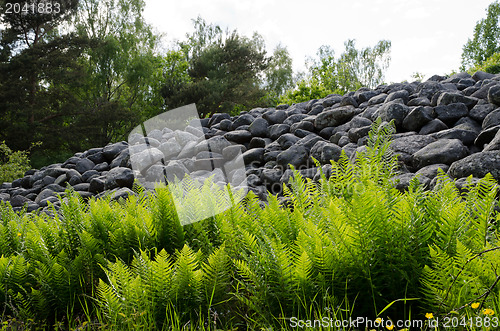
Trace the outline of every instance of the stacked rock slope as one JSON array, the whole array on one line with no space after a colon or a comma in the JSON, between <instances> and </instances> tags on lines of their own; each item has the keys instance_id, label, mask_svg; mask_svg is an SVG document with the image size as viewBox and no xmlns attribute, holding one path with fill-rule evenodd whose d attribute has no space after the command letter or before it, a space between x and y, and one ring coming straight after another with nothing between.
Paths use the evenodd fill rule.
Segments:
<instances>
[{"instance_id":1,"label":"stacked rock slope","mask_svg":"<svg viewBox=\"0 0 500 331\"><path fill-rule=\"evenodd\" d=\"M466 73L460 73L450 77L434 76L424 82L401 83L379 86L375 89L362 88L344 95L330 95L322 99L291 105L280 105L275 108L256 108L233 117L224 113L201 120L202 132L188 126L185 130L191 135L173 135L170 129L149 132L148 145L153 141L164 155L173 152L186 156L182 169L201 163L218 164L233 157L236 151L241 151L245 165L246 185L264 201L269 193L280 193L282 184L291 177L290 163L307 178L317 178L319 172L311 157L326 165L340 157L342 151L352 158L356 151L364 150L371 124L379 117L384 121L394 120L397 132L393 137L392 148L398 155L401 166L398 188L403 189L416 174L424 184L431 186L439 168L463 184L467 176L482 177L489 172L500 182L500 76L477 71L473 76ZM101 148L95 148L76 154L63 163L27 171L24 177L0 186L0 200L9 201L16 210L25 207L30 211L46 208L49 202L57 204L57 195L62 194L69 183L84 199L112 192L114 198L128 196L135 178L131 166L128 142L120 142ZM217 147L208 152L196 149L201 137L208 145ZM231 177L243 175L218 171L220 175ZM133 146L145 143L138 139Z\"/></svg>"}]
</instances>

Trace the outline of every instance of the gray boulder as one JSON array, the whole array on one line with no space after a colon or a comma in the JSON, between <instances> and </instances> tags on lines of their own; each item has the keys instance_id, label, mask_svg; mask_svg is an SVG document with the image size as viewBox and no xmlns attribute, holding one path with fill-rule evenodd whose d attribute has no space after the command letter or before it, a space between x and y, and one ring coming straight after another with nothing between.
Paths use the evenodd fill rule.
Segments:
<instances>
[{"instance_id":1,"label":"gray boulder","mask_svg":"<svg viewBox=\"0 0 500 331\"><path fill-rule=\"evenodd\" d=\"M439 119L436 118L429 122L420 129L419 134L422 135L426 135L432 133L438 132L442 130L448 129L448 126Z\"/></svg>"},{"instance_id":2,"label":"gray boulder","mask_svg":"<svg viewBox=\"0 0 500 331\"><path fill-rule=\"evenodd\" d=\"M243 143L247 143L251 141L252 135L249 131L245 130L235 130L224 134L224 137L229 141L230 141L242 144Z\"/></svg>"},{"instance_id":3,"label":"gray boulder","mask_svg":"<svg viewBox=\"0 0 500 331\"><path fill-rule=\"evenodd\" d=\"M107 173L105 183L105 189L113 189L117 187L127 187L131 188L133 184L134 180L134 175L132 170L128 168L121 167L117 167L112 169Z\"/></svg>"},{"instance_id":4,"label":"gray boulder","mask_svg":"<svg viewBox=\"0 0 500 331\"><path fill-rule=\"evenodd\" d=\"M277 141L283 149L286 149L290 147L300 140L300 138L292 134L288 133L287 133L285 134L284 134L277 139Z\"/></svg>"},{"instance_id":5,"label":"gray boulder","mask_svg":"<svg viewBox=\"0 0 500 331\"><path fill-rule=\"evenodd\" d=\"M134 169L141 171L141 172L148 169L151 166L161 161L164 157L163 153L159 149L155 148L150 148L138 153L131 155L130 159Z\"/></svg>"},{"instance_id":6,"label":"gray boulder","mask_svg":"<svg viewBox=\"0 0 500 331\"><path fill-rule=\"evenodd\" d=\"M264 119L270 124L282 124L287 117L286 112L283 110L279 110L271 109L263 114L262 117Z\"/></svg>"},{"instance_id":7,"label":"gray boulder","mask_svg":"<svg viewBox=\"0 0 500 331\"><path fill-rule=\"evenodd\" d=\"M232 145L225 147L222 151L222 156L227 160L232 160L242 153L246 151L246 148L242 145Z\"/></svg>"},{"instance_id":8,"label":"gray boulder","mask_svg":"<svg viewBox=\"0 0 500 331\"><path fill-rule=\"evenodd\" d=\"M462 103L464 104L470 109L476 105L478 101L478 99L471 97L465 96L459 93L443 92L439 97L437 101L437 105L439 106L452 104L457 103Z\"/></svg>"},{"instance_id":9,"label":"gray boulder","mask_svg":"<svg viewBox=\"0 0 500 331\"><path fill-rule=\"evenodd\" d=\"M235 130L239 127L245 125L250 125L255 119L252 115L248 114L242 114L238 116L237 116L233 122L232 125L231 129L234 130Z\"/></svg>"},{"instance_id":10,"label":"gray boulder","mask_svg":"<svg viewBox=\"0 0 500 331\"><path fill-rule=\"evenodd\" d=\"M170 139L170 140L161 144L158 148L163 154L165 158L165 159L169 159L173 158L179 154L182 149L182 148L179 144L175 139Z\"/></svg>"},{"instance_id":11,"label":"gray boulder","mask_svg":"<svg viewBox=\"0 0 500 331\"><path fill-rule=\"evenodd\" d=\"M403 121L402 125L404 129L411 131L419 131L424 125L433 120L433 111L432 107L425 107L419 106L410 111Z\"/></svg>"},{"instance_id":12,"label":"gray boulder","mask_svg":"<svg viewBox=\"0 0 500 331\"><path fill-rule=\"evenodd\" d=\"M495 85L491 87L490 87L488 91L488 101L492 104L496 104L494 105L500 106L500 85Z\"/></svg>"},{"instance_id":13,"label":"gray boulder","mask_svg":"<svg viewBox=\"0 0 500 331\"><path fill-rule=\"evenodd\" d=\"M385 104L379 109L379 115L383 121L390 122L388 121L394 120L396 128L400 129L406 116L410 113L410 108L404 104L399 102L400 101L396 100Z\"/></svg>"},{"instance_id":14,"label":"gray boulder","mask_svg":"<svg viewBox=\"0 0 500 331\"><path fill-rule=\"evenodd\" d=\"M231 144L225 137L221 136L215 136L207 140L201 142L197 144L195 150L195 154L197 154L202 151L209 151L221 154L225 147L231 146Z\"/></svg>"},{"instance_id":15,"label":"gray boulder","mask_svg":"<svg viewBox=\"0 0 500 331\"><path fill-rule=\"evenodd\" d=\"M416 175L421 175L426 177L432 179L436 177L439 169L446 173L449 169L449 165L443 164L431 164L433 165L429 165L422 168L416 172Z\"/></svg>"},{"instance_id":16,"label":"gray boulder","mask_svg":"<svg viewBox=\"0 0 500 331\"><path fill-rule=\"evenodd\" d=\"M483 121L487 115L497 108L495 105L487 103L483 104L478 104L471 109L469 113L469 116L473 119L479 122Z\"/></svg>"},{"instance_id":17,"label":"gray boulder","mask_svg":"<svg viewBox=\"0 0 500 331\"><path fill-rule=\"evenodd\" d=\"M480 132L475 141L475 145L481 148L483 148L485 144L487 144L492 141L496 134L500 129L500 125L496 126L494 126Z\"/></svg>"},{"instance_id":18,"label":"gray boulder","mask_svg":"<svg viewBox=\"0 0 500 331\"><path fill-rule=\"evenodd\" d=\"M450 104L437 106L434 109L438 119L446 123L450 123L459 119L462 117L467 116L469 111L467 107L464 103L454 103Z\"/></svg>"},{"instance_id":19,"label":"gray boulder","mask_svg":"<svg viewBox=\"0 0 500 331\"><path fill-rule=\"evenodd\" d=\"M242 154L242 155L245 165L259 165L263 163L264 154L265 150L264 148L255 148L247 151Z\"/></svg>"},{"instance_id":20,"label":"gray boulder","mask_svg":"<svg viewBox=\"0 0 500 331\"><path fill-rule=\"evenodd\" d=\"M276 140L277 139L282 135L289 132L290 130L290 126L286 124L274 124L269 127L269 136L272 140Z\"/></svg>"},{"instance_id":21,"label":"gray boulder","mask_svg":"<svg viewBox=\"0 0 500 331\"><path fill-rule=\"evenodd\" d=\"M56 197L59 192L56 192L50 189L46 188L38 194L34 202L38 204L40 204L41 201L46 199L50 197Z\"/></svg>"},{"instance_id":22,"label":"gray boulder","mask_svg":"<svg viewBox=\"0 0 500 331\"><path fill-rule=\"evenodd\" d=\"M482 126L483 130L496 126L500 125L500 108L498 108L488 114L483 121Z\"/></svg>"},{"instance_id":23,"label":"gray boulder","mask_svg":"<svg viewBox=\"0 0 500 331\"><path fill-rule=\"evenodd\" d=\"M317 130L321 130L327 127L333 127L347 122L351 119L357 114L357 110L352 106L345 106L326 111L321 112L323 113L318 114L314 122L314 125Z\"/></svg>"},{"instance_id":24,"label":"gray boulder","mask_svg":"<svg viewBox=\"0 0 500 331\"><path fill-rule=\"evenodd\" d=\"M116 157L124 150L128 148L128 143L124 141L108 145L103 148L102 152L104 156L107 160L109 162L113 160Z\"/></svg>"},{"instance_id":25,"label":"gray boulder","mask_svg":"<svg viewBox=\"0 0 500 331\"><path fill-rule=\"evenodd\" d=\"M268 129L269 125L268 121L263 118L257 118L250 124L249 129L250 133L255 137L267 137L268 133Z\"/></svg>"},{"instance_id":26,"label":"gray boulder","mask_svg":"<svg viewBox=\"0 0 500 331\"><path fill-rule=\"evenodd\" d=\"M276 160L278 165L285 169L291 165L298 169L302 166L304 166L308 163L309 155L307 149L303 146L297 144L292 146L278 155Z\"/></svg>"},{"instance_id":27,"label":"gray boulder","mask_svg":"<svg viewBox=\"0 0 500 331\"><path fill-rule=\"evenodd\" d=\"M207 126L211 127L219 123L223 120L225 119L229 119L232 117L227 113L216 113L212 115L207 124Z\"/></svg>"},{"instance_id":28,"label":"gray boulder","mask_svg":"<svg viewBox=\"0 0 500 331\"><path fill-rule=\"evenodd\" d=\"M483 150L483 152L490 151L500 151L500 130L498 130L495 136L491 142L487 145L485 147Z\"/></svg>"},{"instance_id":29,"label":"gray boulder","mask_svg":"<svg viewBox=\"0 0 500 331\"><path fill-rule=\"evenodd\" d=\"M436 141L421 149L413 155L416 162L419 168L432 164L441 163L450 164L465 157L468 153L468 149L460 140L456 139L441 139Z\"/></svg>"},{"instance_id":30,"label":"gray boulder","mask_svg":"<svg viewBox=\"0 0 500 331\"><path fill-rule=\"evenodd\" d=\"M500 182L500 152L496 151L489 151L476 153L463 158L454 162L451 166L448 172L449 175L455 178L460 178L467 177L470 175L480 178L484 177L487 173L491 173L496 180Z\"/></svg>"},{"instance_id":31,"label":"gray boulder","mask_svg":"<svg viewBox=\"0 0 500 331\"><path fill-rule=\"evenodd\" d=\"M477 131L472 130L468 128L455 127L450 129L440 131L434 134L437 139L458 139L462 141L466 145L472 145L477 137L478 133Z\"/></svg>"},{"instance_id":32,"label":"gray boulder","mask_svg":"<svg viewBox=\"0 0 500 331\"><path fill-rule=\"evenodd\" d=\"M75 169L81 174L85 173L86 171L91 170L95 167L95 163L88 159L86 159L84 158L77 162Z\"/></svg>"}]
</instances>

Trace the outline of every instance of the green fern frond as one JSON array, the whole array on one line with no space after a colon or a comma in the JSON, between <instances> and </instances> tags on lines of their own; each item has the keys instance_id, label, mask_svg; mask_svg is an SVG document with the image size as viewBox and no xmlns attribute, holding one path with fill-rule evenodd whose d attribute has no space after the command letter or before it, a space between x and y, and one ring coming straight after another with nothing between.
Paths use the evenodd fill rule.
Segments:
<instances>
[{"instance_id":1,"label":"green fern frond","mask_svg":"<svg viewBox=\"0 0 500 331\"><path fill-rule=\"evenodd\" d=\"M203 276L203 284L206 301L210 305L219 303L227 293L229 288L231 276L231 266L230 259L225 250L224 246L222 246L217 249L207 258L207 262L202 264Z\"/></svg>"},{"instance_id":2,"label":"green fern frond","mask_svg":"<svg viewBox=\"0 0 500 331\"><path fill-rule=\"evenodd\" d=\"M492 239L489 229L491 225L490 222L492 220L495 207L498 188L498 186L492 175L488 173L485 177L480 180L476 185L471 185L469 180L468 191L466 198L466 202L467 208L473 221L471 222L475 225L471 232L473 231L477 231L482 235L471 235L472 238L477 238L477 240L474 244L477 250L479 250L486 246L488 239ZM468 179L471 180L472 176Z\"/></svg>"}]
</instances>

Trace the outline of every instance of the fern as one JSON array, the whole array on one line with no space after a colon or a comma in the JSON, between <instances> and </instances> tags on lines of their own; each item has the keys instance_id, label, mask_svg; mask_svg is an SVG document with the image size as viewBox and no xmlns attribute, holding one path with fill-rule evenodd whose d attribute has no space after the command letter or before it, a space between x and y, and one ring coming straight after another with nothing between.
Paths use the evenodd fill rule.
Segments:
<instances>
[{"instance_id":1,"label":"fern","mask_svg":"<svg viewBox=\"0 0 500 331\"><path fill-rule=\"evenodd\" d=\"M148 203L151 209L153 223L154 225L154 233L153 233L159 249L164 249L171 254L177 249L181 249L184 244L184 233L175 209L175 204L169 191L164 187L159 187L155 189L155 194L150 196Z\"/></svg>"},{"instance_id":2,"label":"fern","mask_svg":"<svg viewBox=\"0 0 500 331\"><path fill-rule=\"evenodd\" d=\"M227 294L230 287L231 275L232 277L230 259L225 250L224 245L214 251L207 259L207 262L202 263L203 279L203 285L205 296L205 300L208 304L208 306L217 305L227 298Z\"/></svg>"},{"instance_id":3,"label":"fern","mask_svg":"<svg viewBox=\"0 0 500 331\"><path fill-rule=\"evenodd\" d=\"M486 246L488 239L493 239L490 232L490 222L492 219L495 206L497 191L498 190L497 185L492 175L488 173L485 177L480 180L477 184L478 185L472 186L469 181L468 189L468 193L466 196L467 209L469 210L470 216L473 221L473 228L481 233L481 236L474 236L472 237L481 240L473 244L476 249L480 249Z\"/></svg>"}]
</instances>

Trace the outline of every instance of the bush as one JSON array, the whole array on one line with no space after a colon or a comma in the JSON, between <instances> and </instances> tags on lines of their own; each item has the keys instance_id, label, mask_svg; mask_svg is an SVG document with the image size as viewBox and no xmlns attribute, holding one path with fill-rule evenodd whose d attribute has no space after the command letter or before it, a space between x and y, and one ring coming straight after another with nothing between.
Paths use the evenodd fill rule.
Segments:
<instances>
[{"instance_id":1,"label":"bush","mask_svg":"<svg viewBox=\"0 0 500 331\"><path fill-rule=\"evenodd\" d=\"M10 182L14 180L23 176L26 171L30 169L30 162L28 156L29 151L13 151L5 144L5 140L0 143L0 183L6 182Z\"/></svg>"},{"instance_id":2,"label":"bush","mask_svg":"<svg viewBox=\"0 0 500 331\"><path fill-rule=\"evenodd\" d=\"M325 97L333 92L326 89L326 88L319 84L317 80L313 79L307 80L302 80L298 82L296 87L285 92L285 94L279 98L279 103L283 104L287 104L291 105L295 103L299 103L307 101L314 99L320 99Z\"/></svg>"},{"instance_id":3,"label":"bush","mask_svg":"<svg viewBox=\"0 0 500 331\"><path fill-rule=\"evenodd\" d=\"M497 74L500 73L500 53L495 53L484 62L480 65L473 66L472 68L467 71L471 73L472 74L477 71L482 71L493 74Z\"/></svg>"}]
</instances>

